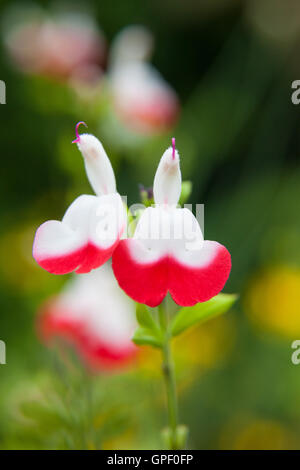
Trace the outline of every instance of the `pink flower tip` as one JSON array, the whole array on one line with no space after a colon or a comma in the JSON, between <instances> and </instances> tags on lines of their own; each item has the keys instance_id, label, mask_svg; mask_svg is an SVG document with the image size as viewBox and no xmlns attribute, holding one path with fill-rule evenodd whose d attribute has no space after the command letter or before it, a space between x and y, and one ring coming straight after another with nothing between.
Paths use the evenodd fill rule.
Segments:
<instances>
[{"instance_id":1,"label":"pink flower tip","mask_svg":"<svg viewBox=\"0 0 300 470\"><path fill-rule=\"evenodd\" d=\"M175 144L175 139L173 136L172 141L172 158L175 159L175 149L176 151Z\"/></svg>"},{"instance_id":2,"label":"pink flower tip","mask_svg":"<svg viewBox=\"0 0 300 470\"><path fill-rule=\"evenodd\" d=\"M82 121L81 121L76 124L75 129L76 139L71 142L74 143L79 143L80 141L80 137L78 131L79 126L82 124L86 127L88 127L86 123Z\"/></svg>"}]
</instances>

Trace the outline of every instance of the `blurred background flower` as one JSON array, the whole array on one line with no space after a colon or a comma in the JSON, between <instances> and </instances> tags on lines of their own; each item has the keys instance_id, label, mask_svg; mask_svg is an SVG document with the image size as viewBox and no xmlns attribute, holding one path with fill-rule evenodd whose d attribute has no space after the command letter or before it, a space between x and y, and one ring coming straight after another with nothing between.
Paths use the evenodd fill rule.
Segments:
<instances>
[{"instance_id":1,"label":"blurred background flower","mask_svg":"<svg viewBox=\"0 0 300 470\"><path fill-rule=\"evenodd\" d=\"M102 369L112 370L129 362L137 354L137 348L131 341L136 326L135 305L133 301L125 295L118 285L111 268L109 261L105 265L84 275L74 277L65 287L63 292L58 297L47 301L43 307L38 320L38 329L42 340L50 344L54 339L60 338L74 345L79 355L86 363L87 367L93 370Z\"/></svg>"},{"instance_id":2,"label":"blurred background flower","mask_svg":"<svg viewBox=\"0 0 300 470\"><path fill-rule=\"evenodd\" d=\"M14 64L22 71L29 74L43 75L63 80L78 76L87 79L92 79L93 75L100 74L105 58L105 40L100 30L90 16L76 13L56 13L52 15L46 13L36 7L29 10L20 6L20 11L15 8L7 13L6 19L4 40L9 54ZM24 10L25 16L22 15L22 7Z\"/></svg>"},{"instance_id":3,"label":"blurred background flower","mask_svg":"<svg viewBox=\"0 0 300 470\"><path fill-rule=\"evenodd\" d=\"M91 190L82 170L82 160L71 143L74 138L74 123L84 120L107 149L115 171L120 193L128 196L128 204L139 202L139 182L144 189L150 187L160 156L174 134L182 161L183 179L193 181L190 203L205 203L205 239L220 240L232 253L233 269L225 291L241 293L241 301L230 313L192 330L174 342L179 389L181 420L190 427L190 448L298 448L300 444L300 376L298 368L291 361L291 344L300 334L299 272L300 268L300 222L299 111L291 101L291 82L299 77L300 70L297 50L300 42L299 3L295 0L280 0L164 1L147 2L119 0L113 3L92 1L72 4L61 2L12 3L4 0L1 5L1 79L6 82L7 104L0 107L2 164L1 169L0 288L1 298L0 338L6 342L7 365L0 365L0 448L158 448L163 445L156 430L164 426L164 401L158 352L141 347L138 355L113 374L107 373L97 355L98 374L91 374L82 357L82 349L75 338L75 353L44 347L36 333L37 312L47 299L53 299L48 305L53 337L61 336L62 331L55 328L67 310L57 310L62 301L65 306L79 279L53 276L39 268L30 255L35 228L47 217L58 220L74 198ZM89 315L84 315L84 331L93 331L93 346L103 339L102 331L113 318L101 314L95 319L91 305L96 302L108 308L99 288L94 297L87 295ZM79 303L75 300L77 318L83 318Z\"/></svg>"},{"instance_id":4,"label":"blurred background flower","mask_svg":"<svg viewBox=\"0 0 300 470\"><path fill-rule=\"evenodd\" d=\"M146 134L165 131L175 124L179 109L179 104L176 94L168 84L160 75L147 61L151 57L153 38L151 34L144 26L132 26L126 28L115 38L110 55L110 77L115 110L122 120L132 129Z\"/></svg>"}]
</instances>

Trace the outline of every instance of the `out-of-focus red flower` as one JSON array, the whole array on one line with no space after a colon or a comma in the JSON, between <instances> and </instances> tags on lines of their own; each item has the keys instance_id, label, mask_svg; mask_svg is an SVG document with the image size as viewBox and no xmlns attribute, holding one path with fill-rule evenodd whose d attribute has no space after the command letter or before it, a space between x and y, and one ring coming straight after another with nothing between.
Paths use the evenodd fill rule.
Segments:
<instances>
[{"instance_id":1,"label":"out-of-focus red flower","mask_svg":"<svg viewBox=\"0 0 300 470\"><path fill-rule=\"evenodd\" d=\"M83 274L71 280L59 295L47 301L42 307L37 322L38 332L42 341L51 346L59 338L74 346L79 356L91 370L112 370L127 366L134 358L138 350L131 340L136 325L135 314L135 304L119 287L112 272L110 264L108 263L102 267L87 274Z\"/></svg>"},{"instance_id":2,"label":"out-of-focus red flower","mask_svg":"<svg viewBox=\"0 0 300 470\"><path fill-rule=\"evenodd\" d=\"M19 68L28 73L41 75L64 79L70 78L82 68L88 68L99 69L99 75L104 61L105 53L105 41L101 32L94 26L89 17L84 16L77 14L57 16L55 19L47 18L37 18L25 21L22 23L11 27L5 37L5 41L10 55L14 62Z\"/></svg>"},{"instance_id":3,"label":"out-of-focus red flower","mask_svg":"<svg viewBox=\"0 0 300 470\"><path fill-rule=\"evenodd\" d=\"M109 71L110 83L116 112L125 125L135 131L147 134L163 132L173 126L177 119L179 111L179 103L175 92L154 67L149 64L148 60L151 54L153 40L152 35L142 26L130 26L121 32L114 41L110 54L110 67Z\"/></svg>"}]
</instances>

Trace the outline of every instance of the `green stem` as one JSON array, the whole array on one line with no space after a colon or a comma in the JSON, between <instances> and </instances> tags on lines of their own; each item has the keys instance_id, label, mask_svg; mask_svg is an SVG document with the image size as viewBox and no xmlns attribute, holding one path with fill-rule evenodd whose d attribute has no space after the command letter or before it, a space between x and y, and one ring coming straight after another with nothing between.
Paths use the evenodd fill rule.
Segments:
<instances>
[{"instance_id":1,"label":"green stem","mask_svg":"<svg viewBox=\"0 0 300 470\"><path fill-rule=\"evenodd\" d=\"M160 321L161 325L165 332L165 337L163 347L162 349L163 361L162 369L166 388L167 397L168 417L169 421L170 437L171 450L177 450L178 448L177 440L178 422L178 409L176 389L175 374L170 344L170 335L168 327L169 321L167 308L166 304L163 308L163 306L159 309Z\"/></svg>"}]
</instances>

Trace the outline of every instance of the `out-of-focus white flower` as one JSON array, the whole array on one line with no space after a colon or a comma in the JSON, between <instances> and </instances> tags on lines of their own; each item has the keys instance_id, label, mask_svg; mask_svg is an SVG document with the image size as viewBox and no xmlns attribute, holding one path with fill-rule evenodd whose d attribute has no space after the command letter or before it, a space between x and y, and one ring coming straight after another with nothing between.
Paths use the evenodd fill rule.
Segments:
<instances>
[{"instance_id":1,"label":"out-of-focus white flower","mask_svg":"<svg viewBox=\"0 0 300 470\"><path fill-rule=\"evenodd\" d=\"M115 114L126 128L140 134L148 135L168 131L176 122L179 112L179 103L176 93L155 68L149 63L153 47L153 36L144 26L129 26L119 33L113 42L109 54L109 68L105 68L106 44L103 34L90 15L75 12L47 14L35 8L24 17L17 13L21 7L19 4L18 11L5 15L11 19L4 21L4 41L10 57L16 66L28 74L50 77L66 81L80 98L93 100L95 96L105 96L106 90L110 91L111 103Z\"/></svg>"},{"instance_id":2,"label":"out-of-focus white flower","mask_svg":"<svg viewBox=\"0 0 300 470\"><path fill-rule=\"evenodd\" d=\"M137 132L146 133L160 132L165 131L174 124L178 115L179 105L177 97L174 91L154 67L148 63L152 50L153 38L147 29L141 26L130 26L125 29L117 36L112 45L110 53L109 79L116 111L126 126Z\"/></svg>"},{"instance_id":3,"label":"out-of-focus white flower","mask_svg":"<svg viewBox=\"0 0 300 470\"><path fill-rule=\"evenodd\" d=\"M135 357L137 349L131 340L136 325L135 314L135 304L119 287L112 272L110 263L107 263L100 268L88 274L77 276L68 282L61 293L44 304L38 317L38 331L42 340L48 344L52 344L55 339L61 338L75 346L79 355L91 369L110 369L122 367L127 364Z\"/></svg>"}]
</instances>

